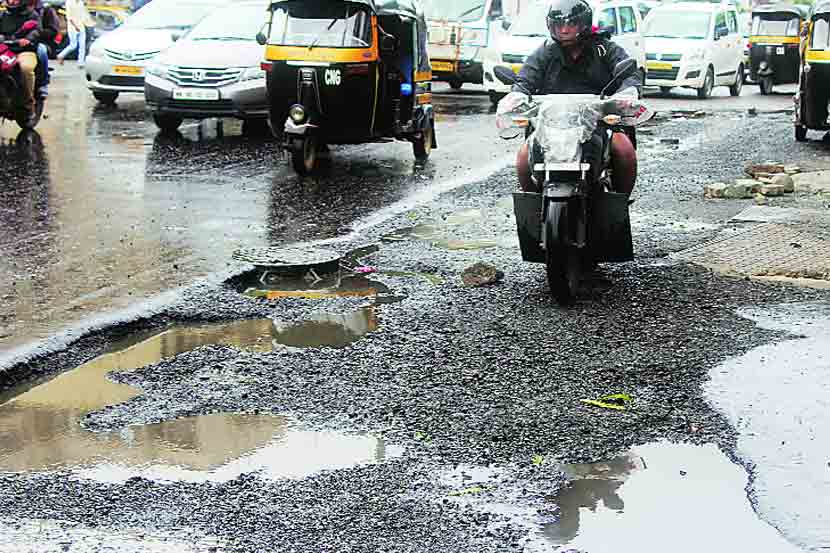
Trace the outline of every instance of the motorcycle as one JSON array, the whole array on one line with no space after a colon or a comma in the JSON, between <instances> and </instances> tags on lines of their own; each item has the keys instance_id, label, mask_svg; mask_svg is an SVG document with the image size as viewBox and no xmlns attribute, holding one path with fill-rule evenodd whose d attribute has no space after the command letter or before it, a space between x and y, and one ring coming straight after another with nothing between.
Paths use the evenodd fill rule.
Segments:
<instances>
[{"instance_id":1,"label":"motorcycle","mask_svg":"<svg viewBox=\"0 0 830 553\"><path fill-rule=\"evenodd\" d=\"M611 142L613 132L625 132L636 146L636 128L655 115L636 97L606 97L604 92L636 71L636 60L621 61L615 68L611 80L600 95L569 94L528 97L527 101L498 116L502 139L513 139L523 135L529 139L530 173L542 192L514 192L513 201L521 252L524 261L545 263L551 295L562 305L568 305L575 299L583 274L600 262L620 262L633 260L633 250L628 195L615 192L612 187ZM516 74L508 67L495 67L494 74L502 82L510 86L516 82Z\"/></svg>"},{"instance_id":2,"label":"motorcycle","mask_svg":"<svg viewBox=\"0 0 830 553\"><path fill-rule=\"evenodd\" d=\"M25 130L32 130L39 122L43 113L45 102L45 98L36 93L35 115L30 120L26 109L23 104L22 81L19 69L18 57L12 49L18 45L16 40L7 40L0 43L0 122L4 119L15 120L20 127ZM36 91L38 87L36 83Z\"/></svg>"}]
</instances>

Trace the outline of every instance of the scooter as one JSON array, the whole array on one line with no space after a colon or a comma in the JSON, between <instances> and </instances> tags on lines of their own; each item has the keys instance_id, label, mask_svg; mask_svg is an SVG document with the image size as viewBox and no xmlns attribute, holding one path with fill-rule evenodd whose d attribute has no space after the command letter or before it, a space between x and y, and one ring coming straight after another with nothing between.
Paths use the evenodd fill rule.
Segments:
<instances>
[{"instance_id":1,"label":"scooter","mask_svg":"<svg viewBox=\"0 0 830 553\"><path fill-rule=\"evenodd\" d=\"M17 46L17 41L8 40L0 43L0 120L5 119L15 120L21 129L28 130L34 129L41 119L46 99L36 93L35 115L30 119L23 103L22 82L17 54L11 49ZM36 83L36 91L38 87Z\"/></svg>"},{"instance_id":2,"label":"scooter","mask_svg":"<svg viewBox=\"0 0 830 553\"><path fill-rule=\"evenodd\" d=\"M636 98L606 98L604 92L636 71L636 60L621 61L615 68L611 80L600 95L579 94L536 96L507 114L507 126L500 134L503 139L519 138L523 133L528 140L532 177L542 192L515 192L513 196L518 235L523 261L545 263L551 295L562 305L568 305L575 299L583 274L600 262L625 262L633 259L633 246L629 213L629 196L612 190L610 149L613 132L625 132L637 146L635 128L655 115ZM509 67L495 67L494 72L501 82L512 86L516 81L516 75Z\"/></svg>"}]
</instances>

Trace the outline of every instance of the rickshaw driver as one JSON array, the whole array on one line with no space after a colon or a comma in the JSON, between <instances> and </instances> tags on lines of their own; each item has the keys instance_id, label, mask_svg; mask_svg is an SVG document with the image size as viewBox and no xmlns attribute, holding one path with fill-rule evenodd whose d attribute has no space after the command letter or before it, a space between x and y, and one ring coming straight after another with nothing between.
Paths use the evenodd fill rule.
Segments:
<instances>
[{"instance_id":1,"label":"rickshaw driver","mask_svg":"<svg viewBox=\"0 0 830 553\"><path fill-rule=\"evenodd\" d=\"M547 15L547 25L553 41L547 41L527 58L509 95L502 102L519 106L528 94L600 94L612 77L614 66L629 57L624 49L602 35L593 33L593 10L585 0L553 0ZM636 151L629 137L622 132L614 132L611 143L613 188L618 193L632 194L637 174L637 164ZM527 142L517 153L517 170L522 190L528 192L540 192L531 177ZM623 80L616 89L637 98L642 83L636 74Z\"/></svg>"}]
</instances>

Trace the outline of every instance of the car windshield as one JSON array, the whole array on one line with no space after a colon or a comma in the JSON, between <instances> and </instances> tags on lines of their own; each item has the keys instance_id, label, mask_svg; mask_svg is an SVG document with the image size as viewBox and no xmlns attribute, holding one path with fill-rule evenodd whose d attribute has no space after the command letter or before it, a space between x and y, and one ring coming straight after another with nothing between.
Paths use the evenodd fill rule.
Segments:
<instances>
[{"instance_id":1,"label":"car windshield","mask_svg":"<svg viewBox=\"0 0 830 553\"><path fill-rule=\"evenodd\" d=\"M179 0L155 0L141 8L126 21L123 27L134 29L188 29L197 23L218 5L210 2L184 3Z\"/></svg>"},{"instance_id":2,"label":"car windshield","mask_svg":"<svg viewBox=\"0 0 830 553\"><path fill-rule=\"evenodd\" d=\"M813 26L813 33L810 48L816 50L825 50L830 49L830 23L827 18L822 17L815 20Z\"/></svg>"},{"instance_id":3,"label":"car windshield","mask_svg":"<svg viewBox=\"0 0 830 553\"><path fill-rule=\"evenodd\" d=\"M360 4L346 3L334 3L323 0L296 0L281 3L275 8L270 40L274 45L320 47L369 47L371 43L371 19L367 11Z\"/></svg>"},{"instance_id":4,"label":"car windshield","mask_svg":"<svg viewBox=\"0 0 830 553\"><path fill-rule=\"evenodd\" d=\"M516 19L510 29L510 34L514 36L545 37L549 36L549 32L546 24L547 7L543 4L534 4L526 7Z\"/></svg>"},{"instance_id":5,"label":"car windshield","mask_svg":"<svg viewBox=\"0 0 830 553\"><path fill-rule=\"evenodd\" d=\"M653 10L645 23L645 36L658 38L705 39L709 34L711 14L705 12L669 10Z\"/></svg>"},{"instance_id":6,"label":"car windshield","mask_svg":"<svg viewBox=\"0 0 830 553\"><path fill-rule=\"evenodd\" d=\"M479 0L425 0L423 3L424 14L428 19L439 20L462 21L470 22L479 20L483 18L486 2Z\"/></svg>"},{"instance_id":7,"label":"car windshield","mask_svg":"<svg viewBox=\"0 0 830 553\"><path fill-rule=\"evenodd\" d=\"M769 16L762 17L756 16L753 20L752 34L756 36L785 36L794 37L799 36L800 26L800 22L799 18L794 18L778 17L772 18Z\"/></svg>"},{"instance_id":8,"label":"car windshield","mask_svg":"<svg viewBox=\"0 0 830 553\"><path fill-rule=\"evenodd\" d=\"M195 41L216 40L243 40L254 41L262 25L266 8L266 4L257 4L228 7L213 12L195 26L189 34L187 39Z\"/></svg>"}]
</instances>

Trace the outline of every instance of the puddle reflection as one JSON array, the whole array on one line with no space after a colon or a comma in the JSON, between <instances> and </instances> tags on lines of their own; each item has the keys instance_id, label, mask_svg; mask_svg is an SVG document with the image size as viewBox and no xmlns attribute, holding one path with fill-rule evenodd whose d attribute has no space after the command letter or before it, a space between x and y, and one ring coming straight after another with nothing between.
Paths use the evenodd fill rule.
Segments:
<instances>
[{"instance_id":1,"label":"puddle reflection","mask_svg":"<svg viewBox=\"0 0 830 553\"><path fill-rule=\"evenodd\" d=\"M233 478L244 472L259 470L270 476L300 477L321 470L383 460L388 453L383 443L375 437L312 432L296 429L291 421L282 416L222 414L186 418L155 424L129 427L115 432L94 433L84 430L79 424L87 413L129 400L140 394L139 389L107 380L108 372L132 370L208 344L224 344L251 351L270 351L277 344L299 347L322 346L342 347L377 327L373 308L368 307L357 311L340 315L322 314L311 320L297 324L275 323L268 319L172 328L150 336L129 338L116 345L115 350L29 390L19 390L17 395L0 406L0 472L34 472L64 469L78 471L82 476L103 480L121 480L138 475L165 480L176 479L200 480Z\"/></svg>"},{"instance_id":2,"label":"puddle reflection","mask_svg":"<svg viewBox=\"0 0 830 553\"><path fill-rule=\"evenodd\" d=\"M660 443L636 447L628 454L607 462L565 467L573 481L555 499L561 510L559 521L545 526L544 535L549 543L599 553L616 553L623 550L634 550L644 553L664 553L669 548L676 553L708 551L756 551L794 553L799 549L785 541L777 531L757 517L750 504L745 491L747 476L743 469L729 461L714 445L700 446Z\"/></svg>"}]
</instances>

